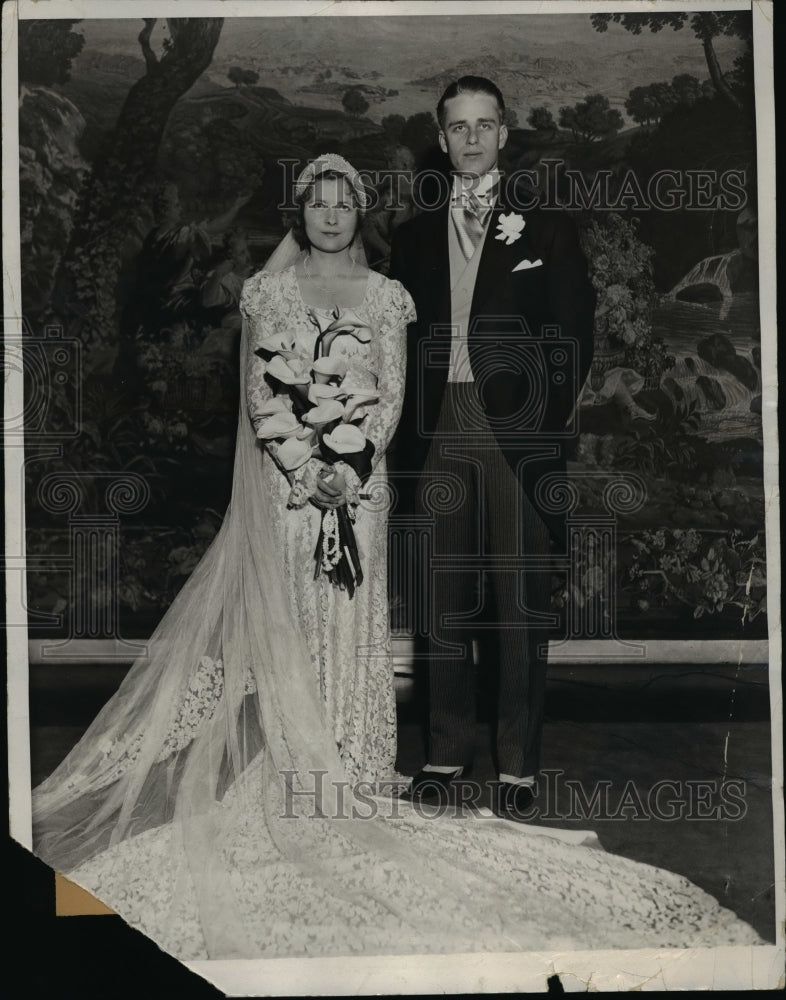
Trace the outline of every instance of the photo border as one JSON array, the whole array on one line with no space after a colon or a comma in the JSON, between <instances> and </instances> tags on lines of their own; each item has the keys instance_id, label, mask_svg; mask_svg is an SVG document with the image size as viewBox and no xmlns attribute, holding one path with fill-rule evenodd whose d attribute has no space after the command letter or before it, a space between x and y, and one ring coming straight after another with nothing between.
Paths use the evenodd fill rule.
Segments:
<instances>
[{"instance_id":1,"label":"photo border","mask_svg":"<svg viewBox=\"0 0 786 1000\"><path fill-rule=\"evenodd\" d=\"M327 4L314 0L275 3L252 0L144 0L107 4L101 0L18 0L19 17L125 19L156 15L246 17L318 16L322 17L529 14L653 11L748 10L753 12L758 170L758 198L764 464L768 589L769 675L771 697L772 797L775 839L776 945L755 948L661 949L548 953L389 956L194 962L182 964L231 995L346 995L545 991L547 977L559 974L566 988L602 990L708 988L768 989L782 984L784 948L784 844L781 674L779 472L778 452L774 108L772 2L602 2L589 4L584 0L552 0L548 2L349 2ZM24 447L5 432L5 559L18 561L19 569L6 568L8 697L10 835L28 849L32 848L28 688L29 680L27 621L19 612L25 607L23 477ZM13 2L3 6L3 293L6 336L22 337L18 149L16 11ZM5 424L23 410L22 376L6 353Z\"/></svg>"}]
</instances>

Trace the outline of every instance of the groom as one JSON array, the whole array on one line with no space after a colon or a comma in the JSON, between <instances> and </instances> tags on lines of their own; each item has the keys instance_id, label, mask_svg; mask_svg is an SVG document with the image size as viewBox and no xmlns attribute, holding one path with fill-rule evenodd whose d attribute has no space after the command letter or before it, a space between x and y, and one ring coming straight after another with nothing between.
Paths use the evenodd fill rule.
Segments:
<instances>
[{"instance_id":1,"label":"groom","mask_svg":"<svg viewBox=\"0 0 786 1000\"><path fill-rule=\"evenodd\" d=\"M409 328L407 385L397 448L401 464L419 476L415 511L431 529L428 595L429 719L428 765L413 779L410 794L415 800L437 796L471 766L475 740L475 674L471 642L483 630L495 637L499 671L495 747L498 775L492 804L498 814L520 819L532 803L538 773L545 690L545 653L550 605L550 539L564 546L565 521L549 507L547 486L557 486L564 473L564 442L571 432L573 410L591 363L595 298L575 228L565 213L521 204L498 170L498 155L508 138L503 97L494 82L466 75L449 86L438 103L439 141L453 168L449 199L400 226L393 240L390 277L399 279L414 298L418 319Z\"/></svg>"}]
</instances>

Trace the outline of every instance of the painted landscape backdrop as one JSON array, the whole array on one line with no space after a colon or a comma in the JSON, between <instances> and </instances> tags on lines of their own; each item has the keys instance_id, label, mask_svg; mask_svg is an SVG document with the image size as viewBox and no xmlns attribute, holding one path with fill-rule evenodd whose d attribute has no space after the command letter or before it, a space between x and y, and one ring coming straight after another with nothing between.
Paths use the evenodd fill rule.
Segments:
<instances>
[{"instance_id":1,"label":"painted landscape backdrop","mask_svg":"<svg viewBox=\"0 0 786 1000\"><path fill-rule=\"evenodd\" d=\"M228 501L238 402L238 297L243 280L263 264L291 221L280 205L286 159L301 164L321 152L337 151L367 170L448 169L436 143L435 102L448 81L468 72L490 76L506 95L511 133L501 166L508 171L559 163L553 195L570 197L569 170L590 190L598 177L608 184L608 204L573 208L599 295L595 362L581 401L578 435L569 455L586 517L605 512L604 488L616 475L636 476L647 492L643 505L617 513L617 552L587 552L571 576L554 576L554 608L595 600L612 579L620 635L754 637L766 634L761 389L751 23L746 13L597 16L583 15L28 21L20 23L20 166L22 266L28 385L26 486L31 633L148 635L216 533ZM408 198L393 206L383 186L366 234L368 259L384 272L393 230L416 209ZM629 177L645 192L653 174L672 170L694 204L665 208L643 203ZM99 550L106 569L100 586L90 565Z\"/></svg>"}]
</instances>

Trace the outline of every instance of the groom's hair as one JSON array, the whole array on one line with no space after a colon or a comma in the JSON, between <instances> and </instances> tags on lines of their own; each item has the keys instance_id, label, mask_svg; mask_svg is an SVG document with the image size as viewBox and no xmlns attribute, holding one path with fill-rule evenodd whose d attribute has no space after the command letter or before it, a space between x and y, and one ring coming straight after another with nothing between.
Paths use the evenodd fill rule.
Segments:
<instances>
[{"instance_id":1,"label":"groom's hair","mask_svg":"<svg viewBox=\"0 0 786 1000\"><path fill-rule=\"evenodd\" d=\"M444 92L437 105L437 118L440 127L444 132L445 116L445 106L447 101L463 93L484 94L495 99L498 107L500 123L504 122L505 108L504 100L500 90L494 83L486 78L478 76L466 75L451 83Z\"/></svg>"}]
</instances>

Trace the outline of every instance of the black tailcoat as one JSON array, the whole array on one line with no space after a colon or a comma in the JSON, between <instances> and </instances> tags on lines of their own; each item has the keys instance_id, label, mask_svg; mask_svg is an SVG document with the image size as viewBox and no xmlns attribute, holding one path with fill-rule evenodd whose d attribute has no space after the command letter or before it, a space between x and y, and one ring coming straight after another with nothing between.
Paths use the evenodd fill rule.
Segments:
<instances>
[{"instance_id":1,"label":"black tailcoat","mask_svg":"<svg viewBox=\"0 0 786 1000\"><path fill-rule=\"evenodd\" d=\"M474 288L468 336L470 362L483 406L501 449L534 506L549 527L559 545L564 544L564 515L553 511L536 488L544 475L565 473L565 444L577 428L572 413L592 361L595 296L574 222L564 211L538 208L517 212L498 199L490 219ZM396 444L397 466L414 471L422 469L438 418L447 380L450 351L451 296L448 239L450 205L446 203L403 223L393 237L390 276L401 281L413 298L418 316L408 331L408 369L404 406ZM517 225L524 219L519 238L510 243L499 238L503 216ZM513 270L526 259L536 266Z\"/></svg>"}]
</instances>

